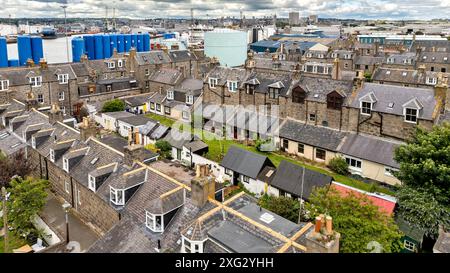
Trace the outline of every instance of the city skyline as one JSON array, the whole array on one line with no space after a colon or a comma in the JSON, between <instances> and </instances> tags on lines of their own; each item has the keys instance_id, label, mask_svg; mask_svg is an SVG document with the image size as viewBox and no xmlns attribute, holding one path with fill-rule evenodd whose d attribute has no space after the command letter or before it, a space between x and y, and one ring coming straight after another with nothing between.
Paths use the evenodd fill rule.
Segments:
<instances>
[{"instance_id":1,"label":"city skyline","mask_svg":"<svg viewBox=\"0 0 450 273\"><path fill-rule=\"evenodd\" d=\"M67 12L69 17L76 18L102 18L106 16L106 9L108 9L108 17L112 17L114 5L116 7L115 16L133 19L156 18L190 18L190 9L194 8L194 18L219 18L223 16L227 16L239 18L241 10L246 18L269 16L275 14L279 17L287 18L289 12L295 11L299 12L302 18L312 14L317 14L322 18L353 19L419 20L425 20L450 18L450 0L405 1L395 0L390 1L380 0L371 1L361 0L342 0L338 1L320 0L290 0L286 1L274 0L268 0L245 2L234 0L223 1L219 0L208 1L200 0L168 0L158 1L136 0L118 0L114 1L96 0L0 0L3 9L0 13L0 18L25 18L46 18L51 17L60 18L64 16L61 5L68 4ZM217 7L224 7L218 10Z\"/></svg>"}]
</instances>

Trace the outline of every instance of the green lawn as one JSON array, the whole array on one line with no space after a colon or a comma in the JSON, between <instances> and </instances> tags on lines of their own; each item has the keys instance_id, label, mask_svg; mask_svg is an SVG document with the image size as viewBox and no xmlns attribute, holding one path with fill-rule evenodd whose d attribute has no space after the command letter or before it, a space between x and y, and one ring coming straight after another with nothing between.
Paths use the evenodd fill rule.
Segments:
<instances>
[{"instance_id":1,"label":"green lawn","mask_svg":"<svg viewBox=\"0 0 450 273\"><path fill-rule=\"evenodd\" d=\"M11 253L13 249L15 249L27 244L27 241L19 237L13 232L9 231L8 243L9 241L8 250L9 248L8 252ZM4 253L4 239L2 236L0 239L0 253Z\"/></svg>"},{"instance_id":2,"label":"green lawn","mask_svg":"<svg viewBox=\"0 0 450 273\"><path fill-rule=\"evenodd\" d=\"M176 121L170 118L163 116L152 113L146 113L145 116L154 120L158 121L163 125L167 126L168 127L172 127L172 126Z\"/></svg>"},{"instance_id":3,"label":"green lawn","mask_svg":"<svg viewBox=\"0 0 450 273\"><path fill-rule=\"evenodd\" d=\"M212 134L204 130L202 139L209 147L209 151L206 157L213 161L220 162L225 154L228 152L229 147L233 145L247 150L253 152L263 155L267 156L274 164L276 167L280 164L282 160L285 160L292 163L333 177L335 181L340 183L366 191L370 192L374 190L374 186L352 178L334 173L322 167L318 166L314 166L274 152L267 153L258 151L254 146L248 146L243 144L237 143L233 140L219 140L211 138ZM376 191L390 195L394 195L393 192L385 188L377 187ZM197 131L198 134L200 131Z\"/></svg>"}]
</instances>

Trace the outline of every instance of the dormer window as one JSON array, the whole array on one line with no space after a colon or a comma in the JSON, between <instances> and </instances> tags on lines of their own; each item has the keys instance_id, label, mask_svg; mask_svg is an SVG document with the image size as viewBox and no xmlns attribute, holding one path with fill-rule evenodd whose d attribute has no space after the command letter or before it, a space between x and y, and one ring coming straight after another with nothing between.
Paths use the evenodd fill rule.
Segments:
<instances>
[{"instance_id":1,"label":"dormer window","mask_svg":"<svg viewBox=\"0 0 450 273\"><path fill-rule=\"evenodd\" d=\"M276 99L280 98L279 97L279 90L278 88L274 88L270 87L269 90L269 98Z\"/></svg>"},{"instance_id":2,"label":"dormer window","mask_svg":"<svg viewBox=\"0 0 450 273\"><path fill-rule=\"evenodd\" d=\"M437 78L429 77L426 78L426 83L430 85L436 85L437 81Z\"/></svg>"},{"instance_id":3,"label":"dormer window","mask_svg":"<svg viewBox=\"0 0 450 273\"><path fill-rule=\"evenodd\" d=\"M115 67L115 62L107 62L107 65L109 69L114 69Z\"/></svg>"},{"instance_id":4,"label":"dormer window","mask_svg":"<svg viewBox=\"0 0 450 273\"><path fill-rule=\"evenodd\" d=\"M146 227L153 231L154 232L163 232L163 215L156 215L152 214L147 211L146 212Z\"/></svg>"},{"instance_id":5,"label":"dormer window","mask_svg":"<svg viewBox=\"0 0 450 273\"><path fill-rule=\"evenodd\" d=\"M123 60L118 60L117 65L119 68L123 67Z\"/></svg>"},{"instance_id":6,"label":"dormer window","mask_svg":"<svg viewBox=\"0 0 450 273\"><path fill-rule=\"evenodd\" d=\"M181 252L184 253L203 253L203 242L201 241L192 241L187 239L186 237L182 236L182 245Z\"/></svg>"},{"instance_id":7,"label":"dormer window","mask_svg":"<svg viewBox=\"0 0 450 273\"><path fill-rule=\"evenodd\" d=\"M395 60L394 58L388 58L387 61L388 64L393 64Z\"/></svg>"},{"instance_id":8,"label":"dormer window","mask_svg":"<svg viewBox=\"0 0 450 273\"><path fill-rule=\"evenodd\" d=\"M69 75L67 74L58 74L58 80L59 84L66 84L68 83Z\"/></svg>"},{"instance_id":9,"label":"dormer window","mask_svg":"<svg viewBox=\"0 0 450 273\"><path fill-rule=\"evenodd\" d=\"M174 99L174 91L173 90L169 90L168 92L167 90L167 99L172 100Z\"/></svg>"},{"instance_id":10,"label":"dormer window","mask_svg":"<svg viewBox=\"0 0 450 273\"><path fill-rule=\"evenodd\" d=\"M372 105L372 103L370 102L361 101L361 114L364 115L371 115Z\"/></svg>"},{"instance_id":11,"label":"dormer window","mask_svg":"<svg viewBox=\"0 0 450 273\"><path fill-rule=\"evenodd\" d=\"M37 97L37 101L38 103L43 104L44 102L44 98L43 94L38 94Z\"/></svg>"},{"instance_id":12,"label":"dormer window","mask_svg":"<svg viewBox=\"0 0 450 273\"><path fill-rule=\"evenodd\" d=\"M218 83L218 79L216 78L209 78L208 83L209 81L209 88L213 89L216 88L216 87Z\"/></svg>"},{"instance_id":13,"label":"dormer window","mask_svg":"<svg viewBox=\"0 0 450 273\"><path fill-rule=\"evenodd\" d=\"M405 121L411 123L417 123L418 111L417 109L409 108L405 108Z\"/></svg>"},{"instance_id":14,"label":"dormer window","mask_svg":"<svg viewBox=\"0 0 450 273\"><path fill-rule=\"evenodd\" d=\"M118 205L125 205L124 190L118 189L116 189L110 186L110 200L113 204Z\"/></svg>"},{"instance_id":15,"label":"dormer window","mask_svg":"<svg viewBox=\"0 0 450 273\"><path fill-rule=\"evenodd\" d=\"M42 85L42 77L40 76L36 77L30 77L29 81L32 87L41 87Z\"/></svg>"},{"instance_id":16,"label":"dormer window","mask_svg":"<svg viewBox=\"0 0 450 273\"><path fill-rule=\"evenodd\" d=\"M63 169L67 172L69 172L69 160L67 158L63 158Z\"/></svg>"},{"instance_id":17,"label":"dormer window","mask_svg":"<svg viewBox=\"0 0 450 273\"><path fill-rule=\"evenodd\" d=\"M0 80L0 91L4 91L8 90L9 86L9 80Z\"/></svg>"},{"instance_id":18,"label":"dormer window","mask_svg":"<svg viewBox=\"0 0 450 273\"><path fill-rule=\"evenodd\" d=\"M238 85L237 81L229 81L227 82L228 88L228 90L231 92L235 92L237 91L237 87Z\"/></svg>"},{"instance_id":19,"label":"dormer window","mask_svg":"<svg viewBox=\"0 0 450 273\"><path fill-rule=\"evenodd\" d=\"M255 86L251 84L246 84L246 93L251 95L255 94L254 93Z\"/></svg>"},{"instance_id":20,"label":"dormer window","mask_svg":"<svg viewBox=\"0 0 450 273\"><path fill-rule=\"evenodd\" d=\"M306 92L302 89L303 88L297 87L293 89L292 98L292 102L295 103L304 103L306 96Z\"/></svg>"},{"instance_id":21,"label":"dormer window","mask_svg":"<svg viewBox=\"0 0 450 273\"><path fill-rule=\"evenodd\" d=\"M54 149L50 149L50 161L54 163L55 161L55 153Z\"/></svg>"},{"instance_id":22,"label":"dormer window","mask_svg":"<svg viewBox=\"0 0 450 273\"><path fill-rule=\"evenodd\" d=\"M318 54L317 57L319 58L323 58L325 56L322 54Z\"/></svg>"},{"instance_id":23,"label":"dormer window","mask_svg":"<svg viewBox=\"0 0 450 273\"><path fill-rule=\"evenodd\" d=\"M193 97L192 95L191 95L187 95L186 98L186 104L193 104L193 100L194 102Z\"/></svg>"},{"instance_id":24,"label":"dormer window","mask_svg":"<svg viewBox=\"0 0 450 273\"><path fill-rule=\"evenodd\" d=\"M95 177L94 177L90 175L88 177L88 188L94 192L96 192L96 182Z\"/></svg>"},{"instance_id":25,"label":"dormer window","mask_svg":"<svg viewBox=\"0 0 450 273\"><path fill-rule=\"evenodd\" d=\"M307 56L309 58L313 57L312 56L312 53L307 53L306 57Z\"/></svg>"},{"instance_id":26,"label":"dormer window","mask_svg":"<svg viewBox=\"0 0 450 273\"><path fill-rule=\"evenodd\" d=\"M348 54L344 55L344 58L347 59L351 59L351 54Z\"/></svg>"},{"instance_id":27,"label":"dormer window","mask_svg":"<svg viewBox=\"0 0 450 273\"><path fill-rule=\"evenodd\" d=\"M331 55L332 58L337 58L338 56L338 54L336 53L332 53L332 57Z\"/></svg>"}]
</instances>

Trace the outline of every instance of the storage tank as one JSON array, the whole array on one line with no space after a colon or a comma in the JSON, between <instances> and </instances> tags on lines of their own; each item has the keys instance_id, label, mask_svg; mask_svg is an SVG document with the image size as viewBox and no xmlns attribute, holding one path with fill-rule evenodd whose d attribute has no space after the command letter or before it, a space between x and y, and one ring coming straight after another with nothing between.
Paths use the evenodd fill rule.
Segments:
<instances>
[{"instance_id":1,"label":"storage tank","mask_svg":"<svg viewBox=\"0 0 450 273\"><path fill-rule=\"evenodd\" d=\"M144 47L143 34L138 34L137 37L137 52L141 52L144 51Z\"/></svg>"},{"instance_id":2,"label":"storage tank","mask_svg":"<svg viewBox=\"0 0 450 273\"><path fill-rule=\"evenodd\" d=\"M214 57L218 58L221 66L226 66L231 67L240 66L244 64L247 56L247 34L246 32L229 29L215 29L215 30L204 33L204 51L206 56L211 58Z\"/></svg>"},{"instance_id":3,"label":"storage tank","mask_svg":"<svg viewBox=\"0 0 450 273\"><path fill-rule=\"evenodd\" d=\"M88 57L89 60L94 60L95 58L95 51L94 36L90 35L86 36L83 36L84 41L85 43L86 53Z\"/></svg>"},{"instance_id":4,"label":"storage tank","mask_svg":"<svg viewBox=\"0 0 450 273\"><path fill-rule=\"evenodd\" d=\"M125 34L124 38L125 46L125 52L129 52L132 44L132 35L130 34Z\"/></svg>"},{"instance_id":5,"label":"storage tank","mask_svg":"<svg viewBox=\"0 0 450 273\"><path fill-rule=\"evenodd\" d=\"M94 35L95 53L95 59L102 59L104 58L103 51L103 36L101 35Z\"/></svg>"},{"instance_id":6,"label":"storage tank","mask_svg":"<svg viewBox=\"0 0 450 273\"><path fill-rule=\"evenodd\" d=\"M117 49L118 53L123 53L125 49L124 36L123 34L118 34L117 37Z\"/></svg>"},{"instance_id":7,"label":"storage tank","mask_svg":"<svg viewBox=\"0 0 450 273\"><path fill-rule=\"evenodd\" d=\"M80 62L81 58L81 56L85 53L84 46L85 44L83 39L81 38L77 37L72 39L72 61L75 62Z\"/></svg>"},{"instance_id":8,"label":"storage tank","mask_svg":"<svg viewBox=\"0 0 450 273\"><path fill-rule=\"evenodd\" d=\"M111 34L110 37L110 46L111 56L114 52L114 49L118 50L117 49L117 35L115 34Z\"/></svg>"},{"instance_id":9,"label":"storage tank","mask_svg":"<svg viewBox=\"0 0 450 273\"><path fill-rule=\"evenodd\" d=\"M137 46L137 34L132 34L131 36L132 38L130 39L132 39L131 43L131 47L136 48Z\"/></svg>"},{"instance_id":10,"label":"storage tank","mask_svg":"<svg viewBox=\"0 0 450 273\"><path fill-rule=\"evenodd\" d=\"M110 58L112 54L111 51L110 40L110 36L108 35L103 35L103 52L104 58Z\"/></svg>"},{"instance_id":11,"label":"storage tank","mask_svg":"<svg viewBox=\"0 0 450 273\"><path fill-rule=\"evenodd\" d=\"M44 58L43 51L43 42L41 37L35 36L31 36L32 57L35 64L39 64L41 58Z\"/></svg>"},{"instance_id":12,"label":"storage tank","mask_svg":"<svg viewBox=\"0 0 450 273\"><path fill-rule=\"evenodd\" d=\"M23 36L18 36L17 43L18 49L19 63L21 66L25 66L27 64L27 60L32 58L31 40L30 36L21 35Z\"/></svg>"},{"instance_id":13,"label":"storage tank","mask_svg":"<svg viewBox=\"0 0 450 273\"><path fill-rule=\"evenodd\" d=\"M7 41L5 37L0 37L0 67L8 67L8 62L7 45Z\"/></svg>"},{"instance_id":14,"label":"storage tank","mask_svg":"<svg viewBox=\"0 0 450 273\"><path fill-rule=\"evenodd\" d=\"M144 51L146 52L150 51L150 34L146 33L144 34L143 35L144 47Z\"/></svg>"},{"instance_id":15,"label":"storage tank","mask_svg":"<svg viewBox=\"0 0 450 273\"><path fill-rule=\"evenodd\" d=\"M8 62L8 66L11 67L17 67L21 66L19 64L19 60L17 59L11 59L6 62Z\"/></svg>"}]
</instances>

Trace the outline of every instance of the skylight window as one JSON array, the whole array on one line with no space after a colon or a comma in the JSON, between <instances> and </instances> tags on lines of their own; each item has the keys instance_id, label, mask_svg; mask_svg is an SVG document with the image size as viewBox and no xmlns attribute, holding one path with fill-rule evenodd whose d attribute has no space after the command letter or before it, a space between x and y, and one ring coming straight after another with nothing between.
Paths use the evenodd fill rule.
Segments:
<instances>
[{"instance_id":1,"label":"skylight window","mask_svg":"<svg viewBox=\"0 0 450 273\"><path fill-rule=\"evenodd\" d=\"M8 133L4 133L0 135L0 139L2 139L6 138L9 134Z\"/></svg>"},{"instance_id":2,"label":"skylight window","mask_svg":"<svg viewBox=\"0 0 450 273\"><path fill-rule=\"evenodd\" d=\"M259 219L264 222L268 224L269 224L275 219L274 216L266 212L267 213L262 214Z\"/></svg>"},{"instance_id":3,"label":"skylight window","mask_svg":"<svg viewBox=\"0 0 450 273\"><path fill-rule=\"evenodd\" d=\"M388 104L388 108L392 108L391 109L394 107L394 103L392 102Z\"/></svg>"},{"instance_id":4,"label":"skylight window","mask_svg":"<svg viewBox=\"0 0 450 273\"><path fill-rule=\"evenodd\" d=\"M93 165L97 162L99 158L97 157L93 159L90 163Z\"/></svg>"},{"instance_id":5,"label":"skylight window","mask_svg":"<svg viewBox=\"0 0 450 273\"><path fill-rule=\"evenodd\" d=\"M15 143L17 144L13 144L11 147L11 148L15 148L19 146L21 144L19 143Z\"/></svg>"},{"instance_id":6,"label":"skylight window","mask_svg":"<svg viewBox=\"0 0 450 273\"><path fill-rule=\"evenodd\" d=\"M390 75L391 71L387 70L389 71L386 71L386 75Z\"/></svg>"}]
</instances>

